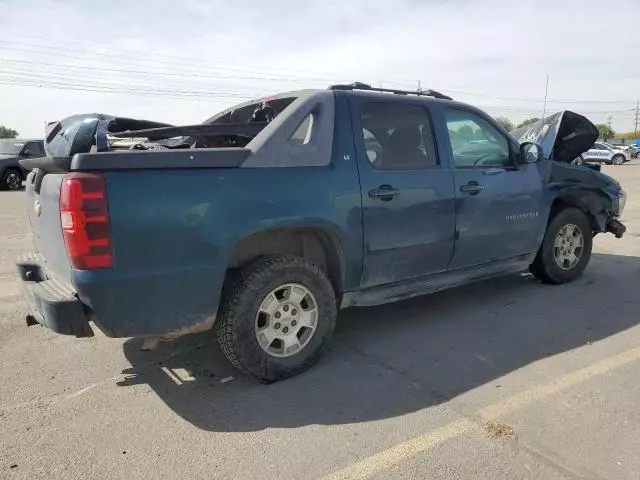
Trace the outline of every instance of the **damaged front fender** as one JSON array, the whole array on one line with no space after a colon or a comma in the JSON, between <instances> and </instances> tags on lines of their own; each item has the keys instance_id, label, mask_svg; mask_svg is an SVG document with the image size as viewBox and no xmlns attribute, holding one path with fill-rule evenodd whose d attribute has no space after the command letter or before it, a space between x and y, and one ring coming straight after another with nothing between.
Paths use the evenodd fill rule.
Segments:
<instances>
[{"instance_id":1,"label":"damaged front fender","mask_svg":"<svg viewBox=\"0 0 640 480\"><path fill-rule=\"evenodd\" d=\"M622 212L624 206L625 194L616 180L601 172L587 168L574 166L570 164L550 161L552 162L541 162L540 167L545 169L542 176L545 184L549 203L552 207L560 205L568 205L576 207L588 214L594 232L612 232L620 239L626 228L616 219Z\"/></svg>"}]
</instances>

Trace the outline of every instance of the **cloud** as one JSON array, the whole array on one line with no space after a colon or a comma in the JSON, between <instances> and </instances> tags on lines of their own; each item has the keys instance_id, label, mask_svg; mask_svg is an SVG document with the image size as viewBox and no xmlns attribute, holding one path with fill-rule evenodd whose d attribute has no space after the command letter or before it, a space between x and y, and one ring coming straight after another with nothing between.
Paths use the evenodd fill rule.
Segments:
<instances>
[{"instance_id":1,"label":"cloud","mask_svg":"<svg viewBox=\"0 0 640 480\"><path fill-rule=\"evenodd\" d=\"M613 16L603 19L602 4L591 1L511 1L501 0L405 1L304 2L287 0L259 3L240 0L233 2L195 0L171 1L42 1L3 1L4 28L0 35L0 59L60 64L66 67L0 62L0 82L7 77L7 65L16 72L12 78L24 78L29 70L42 87L0 86L3 111L0 121L28 135L40 135L43 122L76 112L97 111L183 123L196 122L241 99L272 92L310 86L323 87L332 82L358 80L397 87L414 88L420 79L422 86L451 91L456 98L482 106L494 115L506 115L517 121L532 115L541 116L546 73L550 75L549 111L568 108L589 114L595 122L612 115L617 130L631 130L640 66L630 55L640 47L640 40L633 26ZM640 5L632 0L611 0L605 11L625 13L623 18L634 18L640 11ZM43 87L54 82L92 86L109 85L108 92L62 91ZM165 92L208 92L195 99L176 99ZM111 93L120 87L130 94ZM164 72L149 75L129 71ZM582 100L574 103L559 103L563 100ZM21 29L28 18L29 30Z\"/></svg>"}]
</instances>

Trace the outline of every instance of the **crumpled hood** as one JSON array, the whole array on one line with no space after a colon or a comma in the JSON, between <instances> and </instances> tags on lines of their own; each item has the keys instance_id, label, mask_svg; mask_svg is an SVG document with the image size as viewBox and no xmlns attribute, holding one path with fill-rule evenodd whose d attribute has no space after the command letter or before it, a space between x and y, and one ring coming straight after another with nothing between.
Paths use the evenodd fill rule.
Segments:
<instances>
[{"instance_id":1,"label":"crumpled hood","mask_svg":"<svg viewBox=\"0 0 640 480\"><path fill-rule=\"evenodd\" d=\"M545 157L554 160L569 163L589 149L597 139L599 134L598 130L594 124L582 115L569 111L562 111L546 117L532 124L514 130L509 133L519 142L533 142L541 144Z\"/></svg>"}]
</instances>

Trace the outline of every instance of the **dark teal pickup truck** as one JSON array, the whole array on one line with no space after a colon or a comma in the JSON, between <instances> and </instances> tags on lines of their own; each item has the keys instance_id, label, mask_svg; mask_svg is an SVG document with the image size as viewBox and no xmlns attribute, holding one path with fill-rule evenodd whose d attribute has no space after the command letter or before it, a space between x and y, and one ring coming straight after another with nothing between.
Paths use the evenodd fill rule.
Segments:
<instances>
[{"instance_id":1,"label":"dark teal pickup truck","mask_svg":"<svg viewBox=\"0 0 640 480\"><path fill-rule=\"evenodd\" d=\"M625 229L618 219L627 197L617 182L594 167L569 164L594 143L598 130L585 118L567 111L523 133L519 142L482 111L432 91L411 92L377 89L359 83L283 94L246 103L224 111L201 124L181 127L98 114L76 116L48 125L45 146L48 156L21 162L30 171L26 183L35 250L16 261L24 294L31 308L27 324L41 324L63 335L93 336L92 324L110 337L170 338L213 328L227 357L241 370L267 382L300 373L318 359L333 332L338 309L395 301L502 274L529 270L542 282L559 284L576 279L589 263L593 235L606 231L621 237Z\"/></svg>"}]
</instances>

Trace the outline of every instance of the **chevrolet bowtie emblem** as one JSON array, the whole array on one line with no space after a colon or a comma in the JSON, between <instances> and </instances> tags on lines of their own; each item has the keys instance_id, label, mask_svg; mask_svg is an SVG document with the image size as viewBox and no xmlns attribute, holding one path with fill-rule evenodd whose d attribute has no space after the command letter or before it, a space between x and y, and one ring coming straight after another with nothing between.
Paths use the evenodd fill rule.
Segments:
<instances>
[{"instance_id":1,"label":"chevrolet bowtie emblem","mask_svg":"<svg viewBox=\"0 0 640 480\"><path fill-rule=\"evenodd\" d=\"M42 209L41 204L39 201L35 201L34 206L34 211L35 213L38 217L41 216L41 211Z\"/></svg>"}]
</instances>

